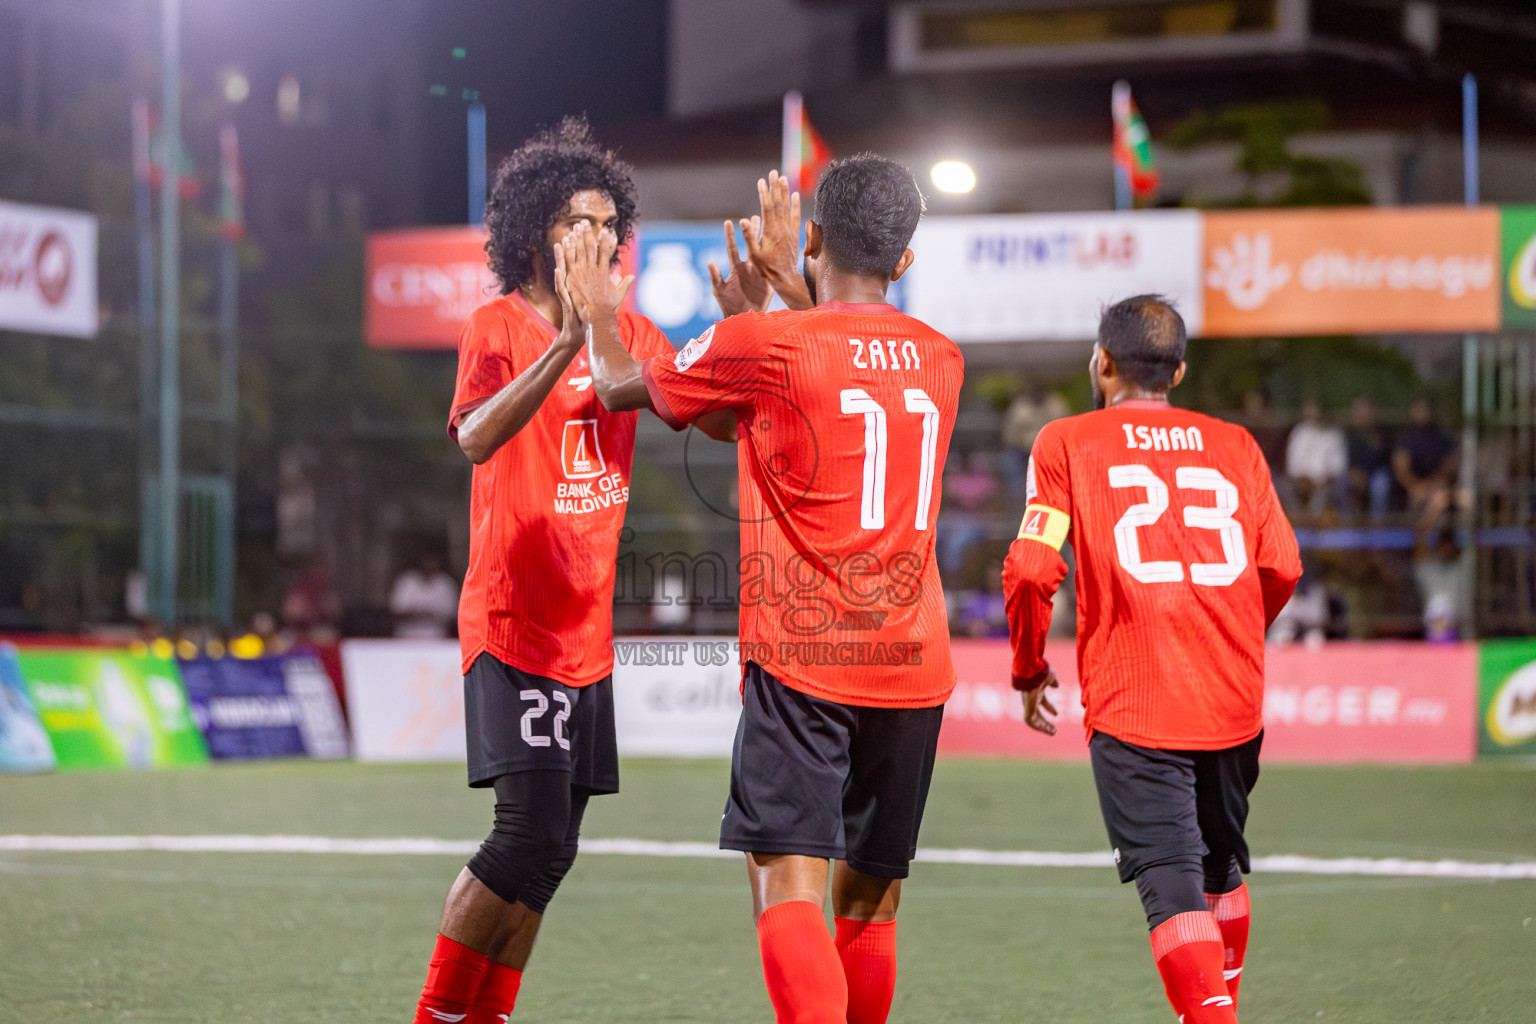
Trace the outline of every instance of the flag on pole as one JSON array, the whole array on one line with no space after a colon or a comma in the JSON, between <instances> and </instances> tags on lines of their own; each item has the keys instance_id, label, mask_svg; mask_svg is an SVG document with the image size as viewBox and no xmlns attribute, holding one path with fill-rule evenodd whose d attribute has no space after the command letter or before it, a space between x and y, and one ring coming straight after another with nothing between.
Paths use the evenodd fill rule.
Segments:
<instances>
[{"instance_id":1,"label":"flag on pole","mask_svg":"<svg viewBox=\"0 0 1536 1024\"><path fill-rule=\"evenodd\" d=\"M173 165L177 177L177 192L180 199L194 199L202 194L202 184L196 175L196 168L191 154L182 139L175 140L175 157L169 156L172 147L156 116L145 103L142 115L147 131L148 180L152 188L158 188L168 165ZM136 143L135 161L137 174L139 160ZM136 129L140 114L135 104Z\"/></svg>"},{"instance_id":2,"label":"flag on pole","mask_svg":"<svg viewBox=\"0 0 1536 1024\"><path fill-rule=\"evenodd\" d=\"M226 124L220 129L220 191L218 216L223 236L231 242L243 240L245 233L243 207L245 191L245 181L241 164L237 134L234 125Z\"/></svg>"},{"instance_id":3,"label":"flag on pole","mask_svg":"<svg viewBox=\"0 0 1536 1024\"><path fill-rule=\"evenodd\" d=\"M798 91L790 90L783 97L782 172L788 179L791 192L800 192L803 196L814 189L819 174L831 160L831 150L814 128L804 110L803 98Z\"/></svg>"},{"instance_id":4,"label":"flag on pole","mask_svg":"<svg viewBox=\"0 0 1536 1024\"><path fill-rule=\"evenodd\" d=\"M1149 131L1132 98L1130 84L1122 80L1115 83L1112 93L1112 107L1114 126L1113 153L1117 179L1117 207L1128 208L1153 197L1158 190L1160 179L1155 163Z\"/></svg>"}]
</instances>

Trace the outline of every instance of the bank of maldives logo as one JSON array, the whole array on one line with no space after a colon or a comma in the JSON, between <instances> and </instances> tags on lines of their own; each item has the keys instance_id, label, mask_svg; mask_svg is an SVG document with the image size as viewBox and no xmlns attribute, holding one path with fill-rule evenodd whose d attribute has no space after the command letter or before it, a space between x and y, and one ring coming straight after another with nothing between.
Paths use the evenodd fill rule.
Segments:
<instances>
[{"instance_id":1,"label":"bank of maldives logo","mask_svg":"<svg viewBox=\"0 0 1536 1024\"><path fill-rule=\"evenodd\" d=\"M1207 286L1223 293L1234 308L1246 311L1258 309L1276 292L1292 280L1292 267L1287 263L1273 261L1273 239L1269 233L1261 231L1251 235L1244 232L1235 232L1228 244L1216 246L1212 251L1206 277Z\"/></svg>"},{"instance_id":2,"label":"bank of maldives logo","mask_svg":"<svg viewBox=\"0 0 1536 1024\"><path fill-rule=\"evenodd\" d=\"M601 476L606 470L606 463L600 448L596 419L567 420L564 426L562 442L562 468L567 479L587 479Z\"/></svg>"}]
</instances>

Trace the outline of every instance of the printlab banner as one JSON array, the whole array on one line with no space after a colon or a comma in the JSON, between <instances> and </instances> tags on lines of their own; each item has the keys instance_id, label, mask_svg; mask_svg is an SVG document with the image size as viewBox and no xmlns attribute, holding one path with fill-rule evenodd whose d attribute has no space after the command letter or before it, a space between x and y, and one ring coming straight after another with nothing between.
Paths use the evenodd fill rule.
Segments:
<instances>
[{"instance_id":1,"label":"printlab banner","mask_svg":"<svg viewBox=\"0 0 1536 1024\"><path fill-rule=\"evenodd\" d=\"M1480 647L1479 751L1484 754L1536 754L1536 639L1483 642Z\"/></svg>"},{"instance_id":2,"label":"printlab banner","mask_svg":"<svg viewBox=\"0 0 1536 1024\"><path fill-rule=\"evenodd\" d=\"M0 329L84 338L95 337L99 327L97 285L97 219L92 215L70 210L0 201Z\"/></svg>"},{"instance_id":3,"label":"printlab banner","mask_svg":"<svg viewBox=\"0 0 1536 1024\"><path fill-rule=\"evenodd\" d=\"M1194 211L1145 211L1132 214L1085 214L937 217L921 220L911 245L917 259L904 279L903 310L959 342L1070 341L1094 339L1103 306L1134 294L1159 293L1174 298L1192 336L1199 333L1203 319L1200 281L1201 215Z\"/></svg>"},{"instance_id":4,"label":"printlab banner","mask_svg":"<svg viewBox=\"0 0 1536 1024\"><path fill-rule=\"evenodd\" d=\"M325 760L346 757L348 749L345 727L336 694L320 660L311 653L300 652L252 659L226 658L198 658L180 662L181 672L194 716L203 734L211 756L216 759L307 756Z\"/></svg>"},{"instance_id":5,"label":"printlab banner","mask_svg":"<svg viewBox=\"0 0 1536 1024\"><path fill-rule=\"evenodd\" d=\"M1468 763L1475 756L1475 682L1477 648L1469 644L1382 643L1331 643L1316 651L1297 646L1266 650L1264 755L1269 760L1309 763L1338 762ZM1047 737L1023 726L1020 697L1009 685L1010 657L1006 642L960 640L953 644L958 684L946 709L939 753L1082 760L1087 754L1074 644L1070 641L1049 642L1046 653L1062 684L1053 702L1059 710L1057 736Z\"/></svg>"},{"instance_id":6,"label":"printlab banner","mask_svg":"<svg viewBox=\"0 0 1536 1024\"><path fill-rule=\"evenodd\" d=\"M113 651L66 649L23 649L18 662L42 724L50 738L59 768L164 766L207 762L207 751L192 714L174 661Z\"/></svg>"}]
</instances>

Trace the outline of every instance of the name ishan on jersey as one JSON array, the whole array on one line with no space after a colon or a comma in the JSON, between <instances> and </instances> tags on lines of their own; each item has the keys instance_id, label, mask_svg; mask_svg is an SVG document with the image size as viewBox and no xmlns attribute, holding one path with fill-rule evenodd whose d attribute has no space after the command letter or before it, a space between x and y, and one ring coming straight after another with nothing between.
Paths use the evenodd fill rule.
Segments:
<instances>
[{"instance_id":1,"label":"name ishan on jersey","mask_svg":"<svg viewBox=\"0 0 1536 1024\"><path fill-rule=\"evenodd\" d=\"M860 369L897 370L912 370L921 368L921 359L915 342L909 339L901 341L893 340L848 338L853 366Z\"/></svg>"},{"instance_id":2,"label":"name ishan on jersey","mask_svg":"<svg viewBox=\"0 0 1536 1024\"><path fill-rule=\"evenodd\" d=\"M581 514L626 505L629 493L629 488L620 472L615 472L593 480L560 482L556 484L555 510L557 514Z\"/></svg>"},{"instance_id":3,"label":"name ishan on jersey","mask_svg":"<svg viewBox=\"0 0 1536 1024\"><path fill-rule=\"evenodd\" d=\"M1194 426L1165 428L1121 423L1126 436L1128 449L1163 451L1203 451L1203 437L1199 428Z\"/></svg>"}]
</instances>

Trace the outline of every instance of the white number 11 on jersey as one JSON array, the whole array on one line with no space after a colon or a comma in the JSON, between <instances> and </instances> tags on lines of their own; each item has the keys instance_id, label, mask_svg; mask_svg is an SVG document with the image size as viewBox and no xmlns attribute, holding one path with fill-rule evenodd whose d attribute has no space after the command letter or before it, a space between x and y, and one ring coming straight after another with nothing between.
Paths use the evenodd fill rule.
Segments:
<instances>
[{"instance_id":1,"label":"white number 11 on jersey","mask_svg":"<svg viewBox=\"0 0 1536 1024\"><path fill-rule=\"evenodd\" d=\"M865 454L860 525L866 529L883 529L885 525L885 503L887 448L887 414L884 408L861 388L847 388L840 392L841 410L844 415L864 414L865 420ZM939 411L936 405L922 389L910 388L904 391L905 411L923 416L923 433L918 498L914 523L916 530L926 530L933 489L937 450Z\"/></svg>"}]
</instances>

